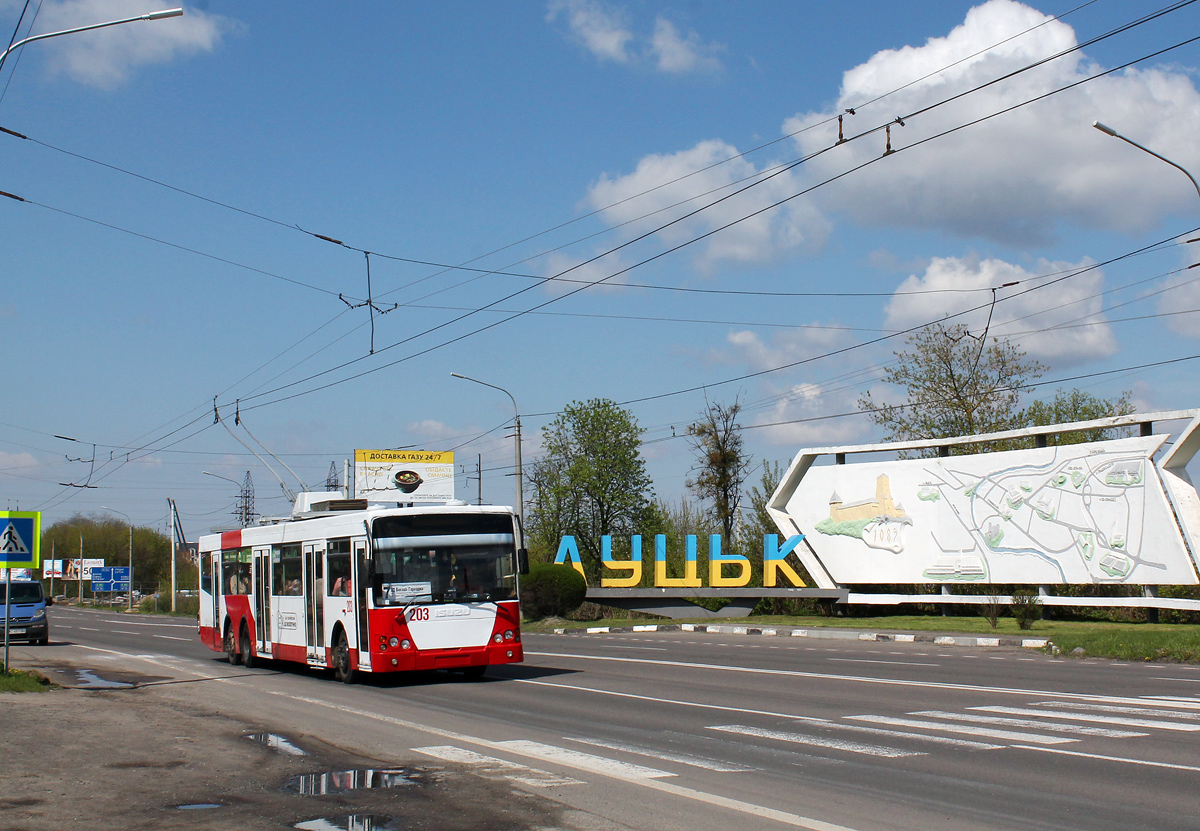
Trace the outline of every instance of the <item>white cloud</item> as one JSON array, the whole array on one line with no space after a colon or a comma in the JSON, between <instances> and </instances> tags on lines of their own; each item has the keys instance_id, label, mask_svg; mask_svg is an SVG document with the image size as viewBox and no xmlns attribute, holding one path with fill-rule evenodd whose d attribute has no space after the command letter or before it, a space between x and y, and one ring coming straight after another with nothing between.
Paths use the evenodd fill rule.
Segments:
<instances>
[{"instance_id":1,"label":"white cloud","mask_svg":"<svg viewBox=\"0 0 1200 831\"><path fill-rule=\"evenodd\" d=\"M597 58L623 64L629 63L632 59L628 47L633 35L626 24L626 16L623 10L594 0L555 0L549 4L547 20L553 23L560 15L564 16L573 37Z\"/></svg>"},{"instance_id":2,"label":"white cloud","mask_svg":"<svg viewBox=\"0 0 1200 831\"><path fill-rule=\"evenodd\" d=\"M803 379L787 384L781 374L761 378L760 397L743 396L743 423L759 427L754 431L767 445L789 447L847 443L863 436L868 424L857 418L821 418L842 413L854 412L864 373L859 369L847 375L840 373L840 367L828 361L817 361L810 365L788 370L789 377L799 376ZM770 369L827 353L851 343L847 333L841 330L817 328L776 332L767 340L748 330L731 332L727 337L728 349L718 357L726 363L740 363L753 372ZM865 375L874 377L868 369Z\"/></svg>"},{"instance_id":3,"label":"white cloud","mask_svg":"<svg viewBox=\"0 0 1200 831\"><path fill-rule=\"evenodd\" d=\"M596 283L595 287L587 289L588 293L602 290L606 287L619 285L624 279L624 275L613 277L629 265L620 259L619 253L609 254L585 264L583 258L573 258L561 252L554 252L546 256L543 274L547 277L562 276L558 279L550 280L546 285L547 290L559 294L565 294L579 289L582 283Z\"/></svg>"},{"instance_id":4,"label":"white cloud","mask_svg":"<svg viewBox=\"0 0 1200 831\"><path fill-rule=\"evenodd\" d=\"M105 89L112 88L127 80L136 67L147 64L169 62L178 58L213 50L223 36L239 26L232 19L210 14L188 7L182 17L153 21L139 21L47 40L34 47L47 53L52 71L63 74L81 83ZM142 0L46 0L41 7L34 34L60 30L137 16L155 10L153 3L149 6Z\"/></svg>"},{"instance_id":5,"label":"white cloud","mask_svg":"<svg viewBox=\"0 0 1200 831\"><path fill-rule=\"evenodd\" d=\"M674 74L682 74L699 71L710 72L719 70L723 67L716 55L725 49L721 44L705 44L694 31L682 35L672 22L660 16L656 21L649 49L650 55L655 59L658 69Z\"/></svg>"},{"instance_id":6,"label":"white cloud","mask_svg":"<svg viewBox=\"0 0 1200 831\"><path fill-rule=\"evenodd\" d=\"M1166 67L1126 70L916 147L918 141L1098 73L1098 67L1076 52L939 108L906 119L906 126L892 125L892 146L901 151L817 193L861 223L943 230L1015 244L1045 243L1053 240L1059 222L1126 231L1146 231L1170 211L1193 208L1195 193L1179 172L1142 152L1091 128L1097 119L1185 167L1200 165L1200 146L1193 140L1200 128L1200 96L1186 71ZM845 117L848 137L960 93L1072 46L1078 41L1072 28L1014 0L992 0L969 11L963 23L944 37L931 38L922 46L883 51L845 73L836 107L827 112L801 114L785 122L785 132L792 133L855 106L859 114ZM805 165L810 175L822 179L883 155L884 135L878 134L848 142ZM838 138L836 122L801 133L795 140L805 153L828 147ZM987 47L1040 23L1046 24L994 49ZM908 82L916 82L876 104L865 103ZM922 80L923 76L964 58L963 62Z\"/></svg>"},{"instance_id":7,"label":"white cloud","mask_svg":"<svg viewBox=\"0 0 1200 831\"><path fill-rule=\"evenodd\" d=\"M991 298L990 288L997 288L1000 300L992 312L990 335L1006 336L1033 359L1057 366L1076 364L1109 357L1118 349L1103 309L1104 274L1097 268L1051 284L1043 275L1061 276L1090 264L1038 261L1033 272L998 259L934 258L922 276L912 275L903 282L887 306L887 326L897 330L928 323L969 308L982 306L969 314L955 318L950 322L966 324L972 334L981 334L987 324ZM1080 323L1096 324L1057 329L1052 327ZM904 292L940 291L934 294L904 294ZM1047 287L1024 293L1027 289L1043 284ZM1019 282L1017 286L1001 289L1005 283Z\"/></svg>"},{"instance_id":8,"label":"white cloud","mask_svg":"<svg viewBox=\"0 0 1200 831\"><path fill-rule=\"evenodd\" d=\"M640 235L735 191L746 178L764 174L751 163L737 156L737 149L723 142L708 139L687 150L669 154L652 154L643 158L632 173L621 176L604 175L591 187L587 198L592 207L602 210L602 218L613 227L622 226L627 238ZM694 259L699 268L708 271L721 262L761 264L776 260L784 251L816 251L825 244L831 225L809 200L800 198L742 221L699 243ZM795 194L802 187L792 172L784 172L768 181L655 234L666 245L678 245Z\"/></svg>"},{"instance_id":9,"label":"white cloud","mask_svg":"<svg viewBox=\"0 0 1200 831\"><path fill-rule=\"evenodd\" d=\"M636 35L630 25L630 16L626 9L594 0L553 0L549 4L546 20L552 22L564 17L572 39L600 60L631 66L648 59L659 71L678 75L699 72L715 72L723 67L717 56L726 49L722 44L704 42L695 31L682 31L671 21L661 16L656 18L652 32L648 38Z\"/></svg>"},{"instance_id":10,"label":"white cloud","mask_svg":"<svg viewBox=\"0 0 1200 831\"><path fill-rule=\"evenodd\" d=\"M407 423L405 430L427 441L434 442L452 439L461 440L464 434L475 432L474 427L465 431L461 428L456 428L437 420L426 419L421 421Z\"/></svg>"},{"instance_id":11,"label":"white cloud","mask_svg":"<svg viewBox=\"0 0 1200 831\"><path fill-rule=\"evenodd\" d=\"M35 457L31 454L27 452L11 453L0 451L0 473L8 473L25 469L36 468L41 466Z\"/></svg>"}]
</instances>

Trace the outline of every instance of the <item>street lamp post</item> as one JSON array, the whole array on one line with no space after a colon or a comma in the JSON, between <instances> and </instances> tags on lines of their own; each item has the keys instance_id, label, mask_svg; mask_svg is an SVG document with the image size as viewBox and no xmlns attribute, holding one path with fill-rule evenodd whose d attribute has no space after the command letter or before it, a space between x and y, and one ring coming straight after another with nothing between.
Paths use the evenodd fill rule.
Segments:
<instances>
[{"instance_id":1,"label":"street lamp post","mask_svg":"<svg viewBox=\"0 0 1200 831\"><path fill-rule=\"evenodd\" d=\"M509 396L514 408L514 421L516 481L516 504L515 509L519 520L518 524L520 537L517 548L523 548L523 480L521 446L521 423L519 413L515 399L509 391L501 387L463 375L451 372L452 377L470 381L498 390Z\"/></svg>"},{"instance_id":2,"label":"street lamp post","mask_svg":"<svg viewBox=\"0 0 1200 831\"><path fill-rule=\"evenodd\" d=\"M127 595L127 609L132 612L133 557L132 536L132 521L128 514L106 506L100 506L102 510L107 510L114 513L120 514L126 518L129 530L129 581L126 593Z\"/></svg>"},{"instance_id":3,"label":"street lamp post","mask_svg":"<svg viewBox=\"0 0 1200 831\"><path fill-rule=\"evenodd\" d=\"M1190 172L1178 164L1134 141L1118 133L1114 130L1098 121L1093 121L1093 127L1105 134L1119 139L1151 155L1183 172L1188 178L1196 189L1198 195L1200 195L1200 185Z\"/></svg>"},{"instance_id":4,"label":"street lamp post","mask_svg":"<svg viewBox=\"0 0 1200 831\"><path fill-rule=\"evenodd\" d=\"M174 8L117 20L32 36L13 43L0 54L0 67L2 67L7 56L18 48L32 42L65 35L93 30L138 21L151 21L181 16L185 13L182 8Z\"/></svg>"},{"instance_id":5,"label":"street lamp post","mask_svg":"<svg viewBox=\"0 0 1200 831\"><path fill-rule=\"evenodd\" d=\"M1192 174L1182 166L1154 151L1120 134L1111 128L1098 121L1093 121L1093 127L1105 134L1123 141L1164 162L1180 171L1186 175L1200 197L1200 185ZM1158 608L1147 607L1147 622L1152 623L1158 623ZM1143 590L1147 597L1156 596L1156 588L1147 585Z\"/></svg>"}]
</instances>

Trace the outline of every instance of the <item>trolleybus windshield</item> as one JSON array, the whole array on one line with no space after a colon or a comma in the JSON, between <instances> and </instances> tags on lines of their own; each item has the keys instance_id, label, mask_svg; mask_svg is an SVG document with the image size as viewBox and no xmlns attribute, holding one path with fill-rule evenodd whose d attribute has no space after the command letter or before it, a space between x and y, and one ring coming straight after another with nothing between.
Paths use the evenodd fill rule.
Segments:
<instances>
[{"instance_id":1,"label":"trolleybus windshield","mask_svg":"<svg viewBox=\"0 0 1200 831\"><path fill-rule=\"evenodd\" d=\"M516 600L514 531L511 517L503 515L469 514L426 514L422 515L379 517L373 523L372 595L376 606L407 606L413 604Z\"/></svg>"}]
</instances>

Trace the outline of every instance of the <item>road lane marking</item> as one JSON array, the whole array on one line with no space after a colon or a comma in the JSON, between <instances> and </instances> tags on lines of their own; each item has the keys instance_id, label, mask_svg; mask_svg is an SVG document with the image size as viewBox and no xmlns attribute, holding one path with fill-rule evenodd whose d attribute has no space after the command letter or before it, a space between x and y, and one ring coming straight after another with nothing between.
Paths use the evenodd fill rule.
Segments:
<instances>
[{"instance_id":1,"label":"road lane marking","mask_svg":"<svg viewBox=\"0 0 1200 831\"><path fill-rule=\"evenodd\" d=\"M174 636L162 635L156 635L151 636L156 638L167 639L179 641L190 642L194 641L196 639L190 638L183 638Z\"/></svg>"},{"instance_id":2,"label":"road lane marking","mask_svg":"<svg viewBox=\"0 0 1200 831\"><path fill-rule=\"evenodd\" d=\"M1116 704L1146 704L1151 703L1141 698L1055 691L929 681L906 680L805 671L759 668L692 662L658 660L647 658L589 655L568 653L525 651L525 657L539 657L587 660L601 662L615 662L675 668L722 671L755 675L765 675L790 678L803 678L893 686L966 692L978 692L1029 697L1066 699Z\"/></svg>"},{"instance_id":3,"label":"road lane marking","mask_svg":"<svg viewBox=\"0 0 1200 831\"><path fill-rule=\"evenodd\" d=\"M835 662L866 663L875 664L915 666L938 667L942 665L935 663L895 661L866 659L838 658L829 658L828 661Z\"/></svg>"},{"instance_id":4,"label":"road lane marking","mask_svg":"<svg viewBox=\"0 0 1200 831\"><path fill-rule=\"evenodd\" d=\"M845 716L849 720L905 727L936 730L941 732L962 733L984 737L1012 741L1026 741L1038 744L1051 744L1074 743L1076 739L1063 737L994 729L976 726L960 725L939 722L871 715Z\"/></svg>"},{"instance_id":5,"label":"road lane marking","mask_svg":"<svg viewBox=\"0 0 1200 831\"><path fill-rule=\"evenodd\" d=\"M564 737L566 740L608 749L682 764L715 772L731 773L752 772L754 768L709 758L669 752L647 747L619 742L614 742L585 738Z\"/></svg>"},{"instance_id":6,"label":"road lane marking","mask_svg":"<svg viewBox=\"0 0 1200 831\"><path fill-rule=\"evenodd\" d=\"M807 721L823 721L816 718L804 716L783 714L775 711L763 711L754 709L662 698L636 693L627 693L539 681L528 679L512 679L520 683L566 690L591 693L635 700L731 712L742 714L757 715Z\"/></svg>"},{"instance_id":7,"label":"road lane marking","mask_svg":"<svg viewBox=\"0 0 1200 831\"><path fill-rule=\"evenodd\" d=\"M501 778L518 782L535 787L553 787L586 784L579 780L478 753L454 746L444 745L411 748L416 752L446 761L470 766L473 773L489 779Z\"/></svg>"},{"instance_id":8,"label":"road lane marking","mask_svg":"<svg viewBox=\"0 0 1200 831\"><path fill-rule=\"evenodd\" d=\"M1077 751L1070 751L1062 749L1034 746L1011 745L1012 748L1032 750L1051 753L1122 763L1190 771L1200 771L1200 767L1172 763L1158 762L1088 753Z\"/></svg>"},{"instance_id":9,"label":"road lane marking","mask_svg":"<svg viewBox=\"0 0 1200 831\"><path fill-rule=\"evenodd\" d=\"M1033 716L1039 718L1053 718L1136 727L1153 728L1186 732L1200 731L1200 724L1190 724L1143 719L1139 719L1057 710L1038 710L1034 709L996 706L971 707L970 709L1012 715Z\"/></svg>"},{"instance_id":10,"label":"road lane marking","mask_svg":"<svg viewBox=\"0 0 1200 831\"><path fill-rule=\"evenodd\" d=\"M929 755L921 751L912 751L878 745L873 745L806 734L766 729L740 725L712 725L706 729L729 733L805 745L888 758L897 758L924 755Z\"/></svg>"},{"instance_id":11,"label":"road lane marking","mask_svg":"<svg viewBox=\"0 0 1200 831\"><path fill-rule=\"evenodd\" d=\"M1148 733L1119 730L1070 724L1058 724L1030 719L1009 718L998 716L988 716L977 714L930 710L914 712L910 715L940 718L977 723L992 724L1000 726L1028 727L1037 729L1113 738L1146 737Z\"/></svg>"}]
</instances>

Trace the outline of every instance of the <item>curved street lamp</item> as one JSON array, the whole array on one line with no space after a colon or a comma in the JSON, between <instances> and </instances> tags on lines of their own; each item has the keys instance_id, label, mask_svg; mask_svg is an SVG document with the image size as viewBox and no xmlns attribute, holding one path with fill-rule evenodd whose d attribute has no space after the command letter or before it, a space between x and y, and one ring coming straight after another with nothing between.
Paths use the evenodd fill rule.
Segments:
<instances>
[{"instance_id":1,"label":"curved street lamp","mask_svg":"<svg viewBox=\"0 0 1200 831\"><path fill-rule=\"evenodd\" d=\"M138 21L151 21L181 16L185 13L181 7L176 9L163 10L128 18L84 26L32 36L13 43L0 54L0 67L2 67L7 56L21 46L32 42L69 34L93 30Z\"/></svg>"},{"instance_id":2,"label":"curved street lamp","mask_svg":"<svg viewBox=\"0 0 1200 831\"><path fill-rule=\"evenodd\" d=\"M1098 121L1093 121L1093 127L1103 133L1112 137L1117 138L1153 156L1183 172L1189 179L1196 189L1198 196L1200 196L1200 185L1190 172L1178 164L1132 140L1120 134L1111 128Z\"/></svg>"},{"instance_id":3,"label":"curved street lamp","mask_svg":"<svg viewBox=\"0 0 1200 831\"><path fill-rule=\"evenodd\" d=\"M132 612L132 580L133 574L132 521L128 514L118 510L105 506L101 505L101 509L109 511L124 516L127 520L129 531L129 584L126 592L128 604L128 610Z\"/></svg>"},{"instance_id":4,"label":"curved street lamp","mask_svg":"<svg viewBox=\"0 0 1200 831\"><path fill-rule=\"evenodd\" d=\"M516 481L516 503L515 510L519 520L519 531L521 538L517 547L523 549L523 483L521 445L521 423L519 413L515 399L509 391L501 387L460 374L452 372L452 377L470 381L498 390L508 395L514 408L514 421Z\"/></svg>"}]
</instances>

